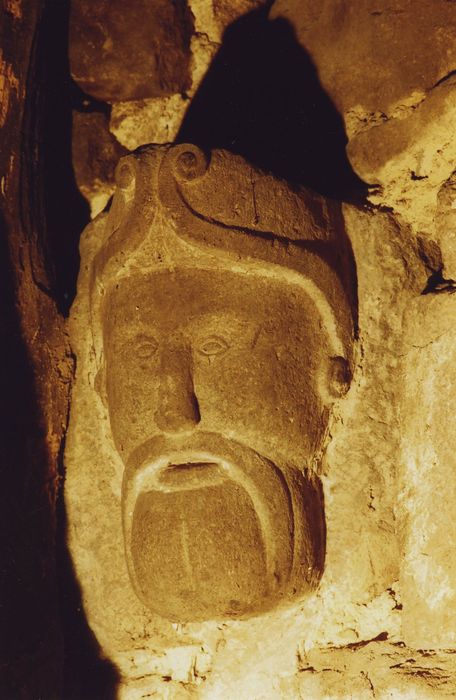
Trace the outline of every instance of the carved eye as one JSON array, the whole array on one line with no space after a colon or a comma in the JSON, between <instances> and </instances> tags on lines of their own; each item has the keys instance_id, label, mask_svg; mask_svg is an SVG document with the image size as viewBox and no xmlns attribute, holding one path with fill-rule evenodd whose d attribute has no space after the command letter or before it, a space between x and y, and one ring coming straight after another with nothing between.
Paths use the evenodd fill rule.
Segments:
<instances>
[{"instance_id":1,"label":"carved eye","mask_svg":"<svg viewBox=\"0 0 456 700\"><path fill-rule=\"evenodd\" d=\"M203 355L210 357L223 354L229 347L226 341L222 337L213 335L205 339L199 347L198 350Z\"/></svg>"},{"instance_id":2,"label":"carved eye","mask_svg":"<svg viewBox=\"0 0 456 700\"><path fill-rule=\"evenodd\" d=\"M154 355L157 350L158 345L154 338L147 337L142 337L137 340L136 355L141 359L146 359L150 358Z\"/></svg>"}]
</instances>

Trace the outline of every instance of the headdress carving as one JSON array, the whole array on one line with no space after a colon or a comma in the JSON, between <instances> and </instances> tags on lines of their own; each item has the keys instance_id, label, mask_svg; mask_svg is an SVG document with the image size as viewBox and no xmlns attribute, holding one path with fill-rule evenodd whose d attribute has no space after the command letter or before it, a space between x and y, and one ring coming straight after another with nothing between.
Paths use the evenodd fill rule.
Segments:
<instances>
[{"instance_id":1,"label":"headdress carving","mask_svg":"<svg viewBox=\"0 0 456 700\"><path fill-rule=\"evenodd\" d=\"M116 172L117 187L94 261L92 284L92 305L97 307L94 292L105 284L104 280L122 277L136 267L144 271L182 264L186 251L196 267L199 257L210 265L210 257L216 253L218 267L221 255L233 267L250 266L252 271L273 276L284 274L302 286L317 306L332 343L334 355L349 359L349 350L353 333L353 320L350 296L344 281L340 238L341 218L337 205L306 189L295 189L273 176L254 169L240 157L220 150L213 151L210 158L194 145L183 144L175 146L149 146L121 159ZM161 226L154 226L157 216L161 221Z\"/></svg>"}]
</instances>

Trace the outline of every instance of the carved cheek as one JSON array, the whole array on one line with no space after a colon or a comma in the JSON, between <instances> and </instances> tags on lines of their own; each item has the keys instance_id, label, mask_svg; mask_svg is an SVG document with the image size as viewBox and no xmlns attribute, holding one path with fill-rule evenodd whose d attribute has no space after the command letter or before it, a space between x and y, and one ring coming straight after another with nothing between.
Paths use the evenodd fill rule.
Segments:
<instances>
[{"instance_id":1,"label":"carved cheek","mask_svg":"<svg viewBox=\"0 0 456 700\"><path fill-rule=\"evenodd\" d=\"M195 391L200 407L202 422L205 428L223 433L227 431L234 432L240 439L259 446L265 443L264 437L272 432L277 435L277 424L274 419L277 394L274 369L264 351L253 351L249 348L232 349L222 358L209 362L204 358L198 359L194 364L193 375Z\"/></svg>"},{"instance_id":2,"label":"carved cheek","mask_svg":"<svg viewBox=\"0 0 456 700\"><path fill-rule=\"evenodd\" d=\"M300 447L306 454L310 454L314 447L317 437L320 433L320 427L322 407L317 392L317 375L315 367L316 359L301 350L301 358L294 353L290 353L290 361L282 365L278 373L280 385L280 413L284 433L292 444Z\"/></svg>"},{"instance_id":3,"label":"carved cheek","mask_svg":"<svg viewBox=\"0 0 456 700\"><path fill-rule=\"evenodd\" d=\"M298 358L294 349L286 344L275 345L269 357L265 357L256 375L258 402L258 406L255 414L263 432L265 443L275 447L292 460L306 460L312 451L318 431L317 425L321 413L316 392L315 372L310 359L302 349Z\"/></svg>"},{"instance_id":4,"label":"carved cheek","mask_svg":"<svg viewBox=\"0 0 456 700\"><path fill-rule=\"evenodd\" d=\"M138 357L134 352L133 344L128 352L115 346L111 350L108 354L106 369L106 384L108 405L111 429L115 443L121 453L127 453L154 432L154 415L156 411L159 382L159 369L156 363L144 358Z\"/></svg>"}]
</instances>

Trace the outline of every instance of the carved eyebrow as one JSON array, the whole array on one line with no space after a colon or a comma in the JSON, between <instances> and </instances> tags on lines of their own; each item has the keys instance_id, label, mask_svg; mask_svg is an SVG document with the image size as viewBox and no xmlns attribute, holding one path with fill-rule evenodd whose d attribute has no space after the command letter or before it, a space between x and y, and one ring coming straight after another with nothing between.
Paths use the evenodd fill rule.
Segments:
<instances>
[{"instance_id":1,"label":"carved eyebrow","mask_svg":"<svg viewBox=\"0 0 456 700\"><path fill-rule=\"evenodd\" d=\"M196 329L205 329L205 332L209 333L213 332L216 335L222 328L224 333L237 332L250 328L257 325L257 321L247 314L243 312L238 313L231 311L222 312L216 313L211 313L193 314L189 319L187 326L188 330Z\"/></svg>"},{"instance_id":2,"label":"carved eyebrow","mask_svg":"<svg viewBox=\"0 0 456 700\"><path fill-rule=\"evenodd\" d=\"M153 328L150 333L139 330L138 331L137 324L135 328L129 328L125 329L120 333L120 337L116 333L117 346L128 350L129 348L132 352L141 344L152 344L154 343L158 345L157 336Z\"/></svg>"},{"instance_id":3,"label":"carved eyebrow","mask_svg":"<svg viewBox=\"0 0 456 700\"><path fill-rule=\"evenodd\" d=\"M158 344L157 337L156 339L156 334L152 333L137 333L131 338L131 342L136 343L134 344L151 343Z\"/></svg>"}]
</instances>

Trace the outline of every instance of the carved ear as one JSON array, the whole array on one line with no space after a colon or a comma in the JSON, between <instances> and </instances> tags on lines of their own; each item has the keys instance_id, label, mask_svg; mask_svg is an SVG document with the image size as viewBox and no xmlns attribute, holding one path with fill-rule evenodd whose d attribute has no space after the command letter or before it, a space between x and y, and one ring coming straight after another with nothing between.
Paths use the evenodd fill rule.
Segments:
<instances>
[{"instance_id":1,"label":"carved ear","mask_svg":"<svg viewBox=\"0 0 456 700\"><path fill-rule=\"evenodd\" d=\"M329 395L333 398L339 398L345 395L348 391L352 377L352 375L348 361L343 356L330 357L328 371L328 384L327 386Z\"/></svg>"},{"instance_id":2,"label":"carved ear","mask_svg":"<svg viewBox=\"0 0 456 700\"><path fill-rule=\"evenodd\" d=\"M107 402L106 381L106 372L105 363L103 359L102 364L95 377L94 385L95 390L100 397L105 407L107 407L108 401Z\"/></svg>"}]
</instances>

